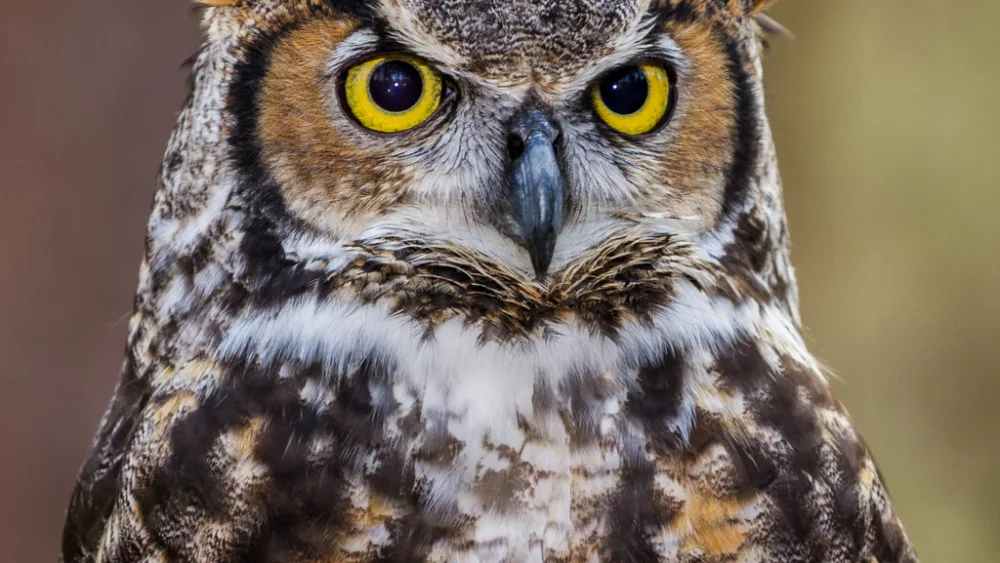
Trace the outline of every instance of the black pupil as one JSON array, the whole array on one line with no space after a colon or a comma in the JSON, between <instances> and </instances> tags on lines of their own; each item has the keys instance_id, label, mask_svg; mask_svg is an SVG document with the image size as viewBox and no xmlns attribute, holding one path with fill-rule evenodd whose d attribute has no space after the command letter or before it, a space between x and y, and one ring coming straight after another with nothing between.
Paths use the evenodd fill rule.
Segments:
<instances>
[{"instance_id":1,"label":"black pupil","mask_svg":"<svg viewBox=\"0 0 1000 563\"><path fill-rule=\"evenodd\" d=\"M391 60L379 65L373 72L369 81L369 90L372 100L383 109L392 112L402 112L415 106L420 99L423 89L422 77L418 69L406 62L397 60Z\"/></svg>"},{"instance_id":2,"label":"black pupil","mask_svg":"<svg viewBox=\"0 0 1000 563\"><path fill-rule=\"evenodd\" d=\"M606 77L600 84L600 94L604 103L609 109L618 114L625 115L633 114L641 109L647 100L649 89L648 81L643 70L635 65L621 69Z\"/></svg>"}]
</instances>

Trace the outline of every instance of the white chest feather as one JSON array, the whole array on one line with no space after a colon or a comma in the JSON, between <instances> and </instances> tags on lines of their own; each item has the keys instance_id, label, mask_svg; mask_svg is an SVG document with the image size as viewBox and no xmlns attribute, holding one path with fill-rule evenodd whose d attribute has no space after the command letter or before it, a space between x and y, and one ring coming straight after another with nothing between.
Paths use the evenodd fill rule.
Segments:
<instances>
[{"instance_id":1,"label":"white chest feather","mask_svg":"<svg viewBox=\"0 0 1000 563\"><path fill-rule=\"evenodd\" d=\"M628 460L647 459L645 430L626 416L623 407L636 385L637 366L655 359L669 349L688 350L689 361L701 363L695 350L709 349L758 324L760 310L750 305L737 309L722 301L711 301L693 288L682 285L672 306L662 312L654 326L627 326L615 340L568 322L543 337L508 342L482 341L476 328L457 318L442 323L429 334L408 317L391 314L385 305L366 305L311 297L284 304L278 309L235 318L221 347L219 360L240 356L280 370L282 365L320 365L329 380L301 392L321 410L334 399L325 387L335 387L337 377L350 377L361 358L371 358L388 366L385 385L372 388L372 402L384 422L386 440L413 462L415 477L430 505L424 513L441 517L443 526L457 518L472 518L470 561L537 561L556 556L569 556L576 546L591 545L608 530L598 507L619 486ZM705 388L697 383L702 372L685 387L676 416L663 424L683 437L691 428L697 396ZM361 510L374 500L360 483L352 502ZM455 545L441 544L440 560L455 560ZM384 534L373 533L356 545L361 552ZM362 472L377 472L379 461L371 456ZM723 410L733 406L720 403L712 408ZM677 488L667 479L661 486Z\"/></svg>"}]
</instances>

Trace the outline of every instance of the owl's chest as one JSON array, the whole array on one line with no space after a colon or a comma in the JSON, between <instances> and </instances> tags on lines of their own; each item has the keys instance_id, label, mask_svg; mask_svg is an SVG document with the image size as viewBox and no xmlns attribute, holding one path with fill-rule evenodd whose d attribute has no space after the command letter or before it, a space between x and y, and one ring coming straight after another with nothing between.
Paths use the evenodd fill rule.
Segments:
<instances>
[{"instance_id":1,"label":"owl's chest","mask_svg":"<svg viewBox=\"0 0 1000 563\"><path fill-rule=\"evenodd\" d=\"M388 533L396 522L416 517L445 536L432 544L431 561L544 561L576 555L577 561L597 546L607 529L607 499L623 486L624 447L631 440L637 447L643 436L629 436L620 419L622 396L611 392L585 398L545 396L544 385L499 367L470 363L469 369L447 385L428 384L423 394L406 392L404 384L393 387L397 394L387 407L383 438L361 469L351 477L357 486L350 503L366 527L358 529L369 549L381 534L371 534L371 524ZM386 478L398 484L387 490L381 486Z\"/></svg>"},{"instance_id":2,"label":"owl's chest","mask_svg":"<svg viewBox=\"0 0 1000 563\"><path fill-rule=\"evenodd\" d=\"M377 451L354 477L360 486L350 502L363 521L370 523L373 512L383 515L387 532L393 520L414 514L445 535L431 548L431 560L540 561L571 557L584 561L607 529L607 501L622 485L622 471L628 445L643 451L644 436L623 417L629 377L609 360L608 351L588 336L565 334L562 340L534 347L483 344L458 331L415 347L412 356L396 358L383 383L368 381L368 396L372 397L372 423L382 428ZM401 495L395 498L380 489L378 476L393 471L402 479ZM372 534L361 544L371 543Z\"/></svg>"},{"instance_id":3,"label":"owl's chest","mask_svg":"<svg viewBox=\"0 0 1000 563\"><path fill-rule=\"evenodd\" d=\"M460 321L444 323L430 337L407 321L361 309L317 310L301 304L302 310L235 324L219 355L225 362L238 351L263 368L226 377L220 395L263 413L242 413L241 420L260 420L257 428L230 430L223 438L222 464L245 472L248 440L260 481L260 505L273 512L276 503L288 503L293 521L318 512L327 534L338 539L333 550L363 560L366 554L426 553L432 561L590 561L618 525L640 516L655 521L669 510L654 480L663 472L649 446L648 429L634 416L638 369L627 362L635 353L586 330L567 327L538 339L504 343L485 341ZM678 379L674 412L660 423L664 432L683 428L693 406L684 401Z\"/></svg>"}]
</instances>

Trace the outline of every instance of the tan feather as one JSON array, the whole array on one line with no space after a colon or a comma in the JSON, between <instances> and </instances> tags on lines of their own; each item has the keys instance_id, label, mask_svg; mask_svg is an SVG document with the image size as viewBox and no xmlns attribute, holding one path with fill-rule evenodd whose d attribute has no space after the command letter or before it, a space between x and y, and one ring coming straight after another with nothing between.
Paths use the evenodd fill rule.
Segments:
<instances>
[{"instance_id":1,"label":"tan feather","mask_svg":"<svg viewBox=\"0 0 1000 563\"><path fill-rule=\"evenodd\" d=\"M753 18L754 29L759 40L765 48L769 48L772 39L779 38L789 40L794 39L794 34L771 17L763 14L756 14Z\"/></svg>"},{"instance_id":2,"label":"tan feather","mask_svg":"<svg viewBox=\"0 0 1000 563\"><path fill-rule=\"evenodd\" d=\"M196 4L201 6L212 7L230 7L239 6L242 2L242 0L194 0Z\"/></svg>"}]
</instances>

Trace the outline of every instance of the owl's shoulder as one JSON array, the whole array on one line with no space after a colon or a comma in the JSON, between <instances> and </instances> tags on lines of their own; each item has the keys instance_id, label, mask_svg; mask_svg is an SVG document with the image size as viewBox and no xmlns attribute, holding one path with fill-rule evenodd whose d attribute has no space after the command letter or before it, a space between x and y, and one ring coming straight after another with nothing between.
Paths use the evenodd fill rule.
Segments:
<instances>
[{"instance_id":1,"label":"owl's shoulder","mask_svg":"<svg viewBox=\"0 0 1000 563\"><path fill-rule=\"evenodd\" d=\"M690 531L685 539L706 553L766 554L766 560L780 562L807 561L852 562L856 561L909 562L917 559L890 503L884 483L872 455L842 404L836 399L814 360L802 350L763 340L738 339L719 354L707 374L711 383L696 394L695 416L689 441L680 457L664 451L662 457L670 475L678 475L688 497L671 517L676 529Z\"/></svg>"}]
</instances>

